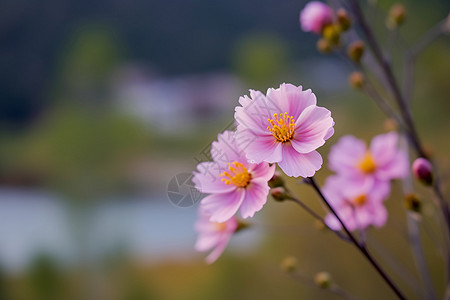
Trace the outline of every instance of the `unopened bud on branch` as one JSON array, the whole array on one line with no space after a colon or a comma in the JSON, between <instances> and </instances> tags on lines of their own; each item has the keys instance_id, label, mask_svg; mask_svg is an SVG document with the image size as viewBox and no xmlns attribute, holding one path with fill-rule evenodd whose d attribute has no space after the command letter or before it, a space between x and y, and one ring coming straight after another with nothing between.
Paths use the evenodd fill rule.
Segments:
<instances>
[{"instance_id":1,"label":"unopened bud on branch","mask_svg":"<svg viewBox=\"0 0 450 300\"><path fill-rule=\"evenodd\" d=\"M406 11L405 7L401 4L396 4L391 7L391 8L389 12L387 23L388 28L394 29L399 27L402 23L403 24L406 18Z\"/></svg>"},{"instance_id":2,"label":"unopened bud on branch","mask_svg":"<svg viewBox=\"0 0 450 300\"><path fill-rule=\"evenodd\" d=\"M287 199L289 199L289 197L284 187L279 186L279 187L272 188L270 191L271 196L277 201L283 201Z\"/></svg>"},{"instance_id":3,"label":"unopened bud on branch","mask_svg":"<svg viewBox=\"0 0 450 300\"><path fill-rule=\"evenodd\" d=\"M331 45L336 45L339 43L340 35L338 26L333 24L329 24L325 26L322 32L322 34L323 38L327 40Z\"/></svg>"},{"instance_id":4,"label":"unopened bud on branch","mask_svg":"<svg viewBox=\"0 0 450 300\"><path fill-rule=\"evenodd\" d=\"M349 83L352 88L357 89L361 89L363 86L365 81L364 76L361 72L354 72L349 75Z\"/></svg>"},{"instance_id":5,"label":"unopened bud on branch","mask_svg":"<svg viewBox=\"0 0 450 300\"><path fill-rule=\"evenodd\" d=\"M318 40L316 46L319 52L326 54L330 53L332 51L332 47L329 41L325 39L322 38Z\"/></svg>"},{"instance_id":6,"label":"unopened bud on branch","mask_svg":"<svg viewBox=\"0 0 450 300\"><path fill-rule=\"evenodd\" d=\"M357 63L360 63L362 57L364 53L365 47L363 42L359 40L353 42L348 46L347 53L350 58Z\"/></svg>"},{"instance_id":7,"label":"unopened bud on branch","mask_svg":"<svg viewBox=\"0 0 450 300\"><path fill-rule=\"evenodd\" d=\"M407 195L406 195L404 199L404 203L406 208L407 209L414 212L419 213L421 212L421 207L422 207L420 199L414 194L412 193Z\"/></svg>"},{"instance_id":8,"label":"unopened bud on branch","mask_svg":"<svg viewBox=\"0 0 450 300\"><path fill-rule=\"evenodd\" d=\"M413 163L412 167L412 171L415 177L420 180L420 181L426 185L431 185L433 182L433 172L431 163L428 160L424 158L417 158Z\"/></svg>"},{"instance_id":9,"label":"unopened bud on branch","mask_svg":"<svg viewBox=\"0 0 450 300\"><path fill-rule=\"evenodd\" d=\"M288 273L290 273L294 272L297 268L298 261L297 260L294 256L287 256L289 257L285 257L281 262L280 266L282 270Z\"/></svg>"},{"instance_id":10,"label":"unopened bud on branch","mask_svg":"<svg viewBox=\"0 0 450 300\"><path fill-rule=\"evenodd\" d=\"M326 289L330 287L332 283L332 280L330 274L327 272L320 272L316 274L314 278L314 283L315 281L316 285L323 289Z\"/></svg>"},{"instance_id":11,"label":"unopened bud on branch","mask_svg":"<svg viewBox=\"0 0 450 300\"><path fill-rule=\"evenodd\" d=\"M279 171L275 171L274 175L273 176L268 182L269 187L272 188L278 187L280 186L284 186L284 181L282 177L282 175Z\"/></svg>"},{"instance_id":12,"label":"unopened bud on branch","mask_svg":"<svg viewBox=\"0 0 450 300\"><path fill-rule=\"evenodd\" d=\"M238 220L238 225L235 231L236 232L243 230L249 227L250 225L250 223L240 220Z\"/></svg>"},{"instance_id":13,"label":"unopened bud on branch","mask_svg":"<svg viewBox=\"0 0 450 300\"><path fill-rule=\"evenodd\" d=\"M350 17L348 13L345 9L341 8L337 10L337 21L341 32L346 31L351 27L352 22Z\"/></svg>"}]
</instances>

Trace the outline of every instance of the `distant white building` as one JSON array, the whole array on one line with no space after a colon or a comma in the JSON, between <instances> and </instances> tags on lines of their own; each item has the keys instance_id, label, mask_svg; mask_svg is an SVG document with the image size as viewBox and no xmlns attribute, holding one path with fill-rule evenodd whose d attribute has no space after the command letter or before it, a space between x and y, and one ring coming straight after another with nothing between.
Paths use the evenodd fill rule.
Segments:
<instances>
[{"instance_id":1,"label":"distant white building","mask_svg":"<svg viewBox=\"0 0 450 300\"><path fill-rule=\"evenodd\" d=\"M118 72L113 84L114 96L120 109L142 120L150 126L155 126L166 133L186 132L193 129L200 119L215 118L227 112L232 112L241 94L246 92L240 80L233 75L219 72L184 76L175 78L163 78L148 74L142 69L130 67Z\"/></svg>"}]
</instances>

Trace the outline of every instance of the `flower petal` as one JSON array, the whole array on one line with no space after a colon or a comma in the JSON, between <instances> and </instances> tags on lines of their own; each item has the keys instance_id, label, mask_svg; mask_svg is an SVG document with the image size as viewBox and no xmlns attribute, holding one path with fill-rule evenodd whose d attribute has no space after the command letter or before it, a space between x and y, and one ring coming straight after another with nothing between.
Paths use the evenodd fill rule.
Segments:
<instances>
[{"instance_id":1,"label":"flower petal","mask_svg":"<svg viewBox=\"0 0 450 300\"><path fill-rule=\"evenodd\" d=\"M283 144L282 146L283 156L282 161L278 163L280 167L285 173L287 175L293 177L309 177L314 175L315 171L319 170L322 165L322 157L317 151L313 151L309 153L300 153L295 150L290 144Z\"/></svg>"},{"instance_id":2,"label":"flower petal","mask_svg":"<svg viewBox=\"0 0 450 300\"><path fill-rule=\"evenodd\" d=\"M408 156L406 152L402 150L398 150L394 155L391 160L378 168L375 174L377 178L382 181L387 181L393 179L403 178L406 177L409 171L409 163Z\"/></svg>"},{"instance_id":3,"label":"flower petal","mask_svg":"<svg viewBox=\"0 0 450 300\"><path fill-rule=\"evenodd\" d=\"M302 113L297 120L295 125L296 125L294 138L291 142L294 148L301 153L307 153L312 151L323 145L325 142L325 138L329 133L330 128L333 126L333 120L331 117L331 112L323 107L309 106Z\"/></svg>"},{"instance_id":4,"label":"flower petal","mask_svg":"<svg viewBox=\"0 0 450 300\"><path fill-rule=\"evenodd\" d=\"M353 136L348 135L341 138L336 144L332 146L328 157L329 163L328 165L331 170L339 174L352 175L360 175L359 170L355 167L359 160L363 158L365 154L367 149L365 143L358 139Z\"/></svg>"},{"instance_id":5,"label":"flower petal","mask_svg":"<svg viewBox=\"0 0 450 300\"><path fill-rule=\"evenodd\" d=\"M212 264L214 262L218 259L225 249L228 243L230 238L231 238L232 234L227 233L226 236L222 236L220 241L211 253L205 259L208 264Z\"/></svg>"},{"instance_id":6,"label":"flower petal","mask_svg":"<svg viewBox=\"0 0 450 300\"><path fill-rule=\"evenodd\" d=\"M236 188L232 185L227 185L220 180L219 174L225 170L218 164L214 162L202 162L197 167L198 173L194 171L192 180L194 183L196 188L202 193L223 193L230 192Z\"/></svg>"},{"instance_id":7,"label":"flower petal","mask_svg":"<svg viewBox=\"0 0 450 300\"><path fill-rule=\"evenodd\" d=\"M372 212L372 224L377 227L381 227L385 225L387 221L388 215L388 213L384 205L380 204L378 205L374 205L374 208Z\"/></svg>"},{"instance_id":8,"label":"flower petal","mask_svg":"<svg viewBox=\"0 0 450 300\"><path fill-rule=\"evenodd\" d=\"M245 153L247 158L249 162L254 163L260 163L264 161L271 163L277 162L281 160L281 145L271 134L263 135L256 135L251 131L240 131L239 128L236 134L236 139L237 143Z\"/></svg>"},{"instance_id":9,"label":"flower petal","mask_svg":"<svg viewBox=\"0 0 450 300\"><path fill-rule=\"evenodd\" d=\"M379 165L383 165L390 162L395 155L398 150L398 134L395 132L390 132L390 133L378 135L373 138L370 144L370 150L378 166Z\"/></svg>"},{"instance_id":10,"label":"flower petal","mask_svg":"<svg viewBox=\"0 0 450 300\"><path fill-rule=\"evenodd\" d=\"M270 189L266 180L262 178L258 178L253 180L252 180L250 185L246 188L246 192L245 197L241 205L240 210L241 215L244 219L249 217L253 217L254 213L262 209L267 200L267 197Z\"/></svg>"},{"instance_id":11,"label":"flower petal","mask_svg":"<svg viewBox=\"0 0 450 300\"><path fill-rule=\"evenodd\" d=\"M216 194L212 194L202 199L201 204L206 213L211 214L210 221L213 222L224 222L231 218L237 211L242 203L245 195L245 189L239 188L231 192Z\"/></svg>"},{"instance_id":12,"label":"flower petal","mask_svg":"<svg viewBox=\"0 0 450 300\"><path fill-rule=\"evenodd\" d=\"M261 178L267 181L269 181L273 176L276 168L275 165L270 166L268 163L261 163L259 164L250 164L248 170L252 175L252 178Z\"/></svg>"},{"instance_id":13,"label":"flower petal","mask_svg":"<svg viewBox=\"0 0 450 300\"><path fill-rule=\"evenodd\" d=\"M212 143L211 152L212 159L216 162L222 167L227 168L227 163L235 161L240 161L244 159L244 153L236 146L235 132L226 130L222 133L218 134L218 140Z\"/></svg>"},{"instance_id":14,"label":"flower petal","mask_svg":"<svg viewBox=\"0 0 450 300\"><path fill-rule=\"evenodd\" d=\"M196 242L195 247L196 251L206 251L212 248L218 244L220 240L220 235L216 233L213 232L205 234L205 233L199 235Z\"/></svg>"},{"instance_id":15,"label":"flower petal","mask_svg":"<svg viewBox=\"0 0 450 300\"><path fill-rule=\"evenodd\" d=\"M316 105L317 100L315 95L310 89L303 91L301 86L295 86L291 84L282 83L278 89L268 89L267 94L267 101L270 101L276 104L281 109L275 113L284 113L286 112L295 119L297 119L305 108L312 105Z\"/></svg>"}]
</instances>

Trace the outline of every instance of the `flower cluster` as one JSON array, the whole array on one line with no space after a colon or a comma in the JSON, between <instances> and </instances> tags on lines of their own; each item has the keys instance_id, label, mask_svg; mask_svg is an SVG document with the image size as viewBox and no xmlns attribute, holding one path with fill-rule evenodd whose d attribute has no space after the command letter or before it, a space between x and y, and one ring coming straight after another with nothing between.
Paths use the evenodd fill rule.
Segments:
<instances>
[{"instance_id":1,"label":"flower cluster","mask_svg":"<svg viewBox=\"0 0 450 300\"><path fill-rule=\"evenodd\" d=\"M383 202L390 194L390 180L403 178L408 174L409 164L406 152L398 148L398 136L394 131L386 134L379 135L373 138L368 149L364 142L352 136L343 136L331 149L329 156L329 168L337 174L328 178L323 188L323 192L345 225L349 230L364 229L370 225L380 227L386 223L387 215ZM333 214L329 214L325 220L328 226L335 230L341 229L341 225Z\"/></svg>"},{"instance_id":2,"label":"flower cluster","mask_svg":"<svg viewBox=\"0 0 450 300\"><path fill-rule=\"evenodd\" d=\"M310 1L300 13L300 24L304 32L312 32L321 36L321 38L318 43L319 50L323 52L328 52L332 50L332 48L339 44L341 33L348 30L351 25L351 20L347 12L342 8L335 13L332 8L320 1Z\"/></svg>"},{"instance_id":3,"label":"flower cluster","mask_svg":"<svg viewBox=\"0 0 450 300\"><path fill-rule=\"evenodd\" d=\"M290 84L283 84L277 89L269 89L265 95L258 91L250 90L250 97L246 96L241 97L235 111L236 131L226 131L218 135L218 140L212 143L211 152L212 161L200 163L194 173L193 182L198 190L209 195L200 201L199 212L199 220L196 224L195 228L199 235L196 247L200 252L215 248L206 260L211 263L219 257L232 234L238 228L235 216L239 210L241 218L253 217L256 212L262 209L267 200L269 189L268 181L274 176L276 162L288 176L299 177L312 177L322 164L322 156L316 151L334 132L333 128L334 122L328 109L316 106L316 97L312 92Z\"/></svg>"}]
</instances>

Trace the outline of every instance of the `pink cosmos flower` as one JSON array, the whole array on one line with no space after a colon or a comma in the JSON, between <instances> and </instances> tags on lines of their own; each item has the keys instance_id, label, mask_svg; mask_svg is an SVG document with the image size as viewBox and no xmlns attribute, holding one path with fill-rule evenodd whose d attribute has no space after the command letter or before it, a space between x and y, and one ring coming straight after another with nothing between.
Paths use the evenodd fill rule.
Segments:
<instances>
[{"instance_id":1,"label":"pink cosmos flower","mask_svg":"<svg viewBox=\"0 0 450 300\"><path fill-rule=\"evenodd\" d=\"M217 260L225 249L230 239L238 227L238 222L234 216L222 223L218 223L209 221L210 216L206 213L200 205L199 212L199 216L194 226L198 236L195 246L196 251L207 251L214 248L210 254L206 258L206 263L212 263Z\"/></svg>"},{"instance_id":2,"label":"pink cosmos flower","mask_svg":"<svg viewBox=\"0 0 450 300\"><path fill-rule=\"evenodd\" d=\"M347 228L351 231L359 229L364 229L371 225L378 227L383 226L387 220L387 211L382 202L389 196L390 188L389 182L379 182L376 186L372 186L363 181L356 181L337 176L328 177L322 190L327 199ZM331 212L325 217L325 222L332 230L340 230L342 226L335 216Z\"/></svg>"},{"instance_id":3,"label":"pink cosmos flower","mask_svg":"<svg viewBox=\"0 0 450 300\"><path fill-rule=\"evenodd\" d=\"M300 13L300 20L301 26L303 31L308 32L312 31L317 34L320 34L325 26L332 23L333 13L331 8L327 5L321 2L317 1L310 1L304 8Z\"/></svg>"},{"instance_id":4,"label":"pink cosmos flower","mask_svg":"<svg viewBox=\"0 0 450 300\"><path fill-rule=\"evenodd\" d=\"M360 180L365 181L369 184L375 185L379 182L384 182L399 178L403 178L408 174L409 168L409 163L406 151L398 149L398 135L394 132L389 133L380 135L373 138L368 149L364 142L352 136L344 136L332 147L329 156L329 168L334 171L339 175L356 180Z\"/></svg>"},{"instance_id":5,"label":"pink cosmos flower","mask_svg":"<svg viewBox=\"0 0 450 300\"><path fill-rule=\"evenodd\" d=\"M193 182L198 190L209 195L202 199L200 204L206 213L210 214L210 221L215 222L225 222L233 216L239 210L243 218L253 217L254 213L260 210L266 202L269 191L268 181L272 178L275 170L275 166L271 166L267 163L262 163L256 164L248 162L244 154L238 147L235 137L235 132L230 131L226 131L218 136L218 141L212 143L211 154L214 161L200 163L197 167L198 172L194 172Z\"/></svg>"},{"instance_id":6,"label":"pink cosmos flower","mask_svg":"<svg viewBox=\"0 0 450 300\"><path fill-rule=\"evenodd\" d=\"M329 110L316 106L316 98L311 90L302 90L301 86L297 87L291 84L284 83L277 89L268 89L266 96L258 91L250 90L250 97L246 96L240 97L239 102L242 105L235 108L235 119L237 123L236 139L245 153L248 160L255 163L265 162L277 163L286 175L294 177L312 177L322 164L322 158L316 149L324 144L327 139L332 136L334 132L333 127L334 123Z\"/></svg>"}]
</instances>

